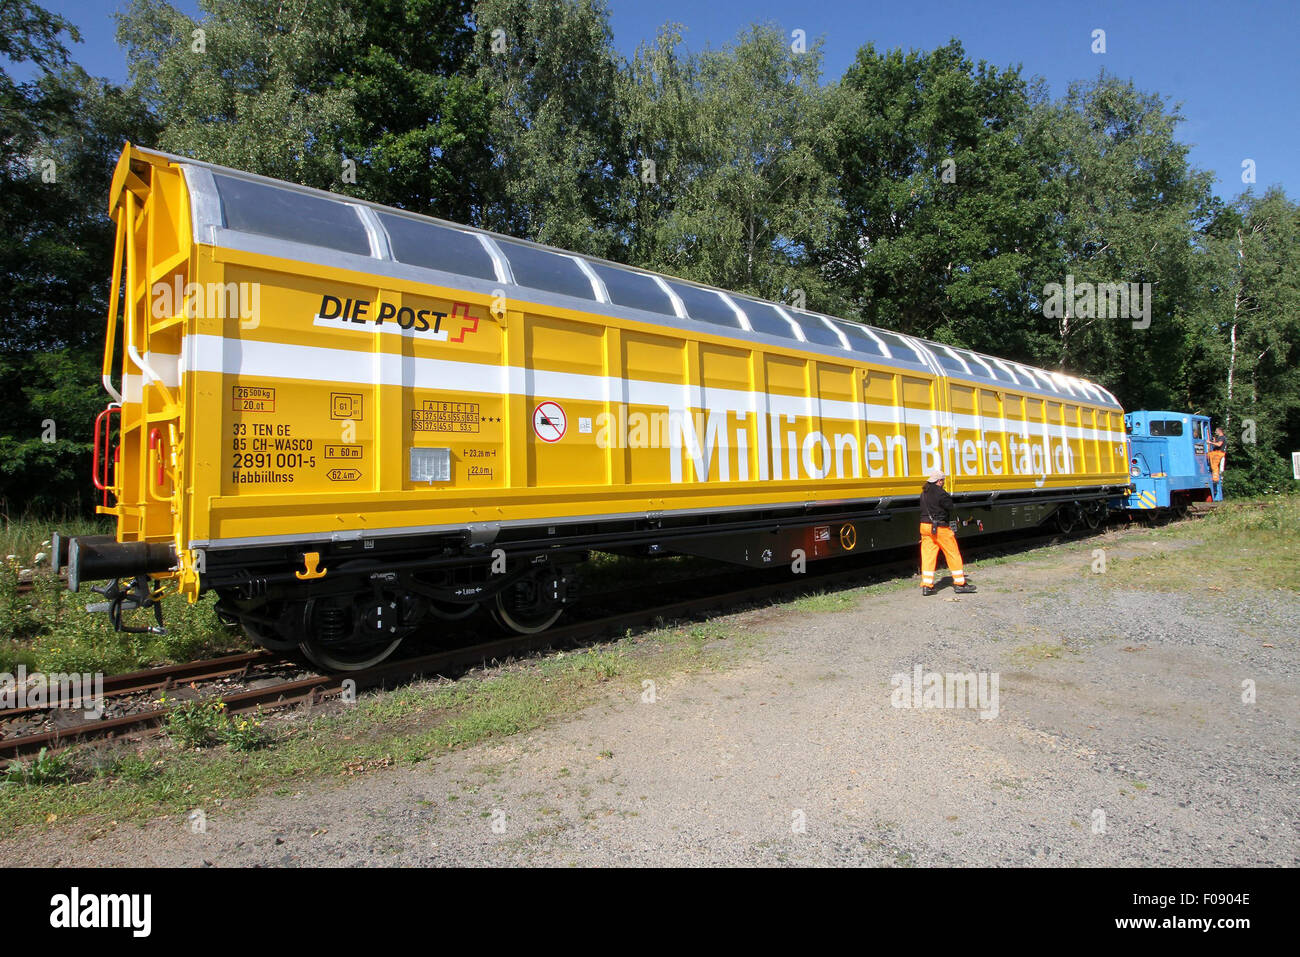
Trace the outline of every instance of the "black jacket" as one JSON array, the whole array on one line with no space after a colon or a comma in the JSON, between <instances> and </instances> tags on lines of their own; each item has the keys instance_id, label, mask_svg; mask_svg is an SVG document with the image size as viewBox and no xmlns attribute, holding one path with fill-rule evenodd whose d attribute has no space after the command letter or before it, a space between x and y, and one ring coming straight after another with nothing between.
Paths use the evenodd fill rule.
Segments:
<instances>
[{"instance_id":1,"label":"black jacket","mask_svg":"<svg viewBox=\"0 0 1300 957\"><path fill-rule=\"evenodd\" d=\"M955 508L952 497L936 483L926 482L923 488L920 499L920 522L936 525L947 525L949 521L950 510Z\"/></svg>"}]
</instances>

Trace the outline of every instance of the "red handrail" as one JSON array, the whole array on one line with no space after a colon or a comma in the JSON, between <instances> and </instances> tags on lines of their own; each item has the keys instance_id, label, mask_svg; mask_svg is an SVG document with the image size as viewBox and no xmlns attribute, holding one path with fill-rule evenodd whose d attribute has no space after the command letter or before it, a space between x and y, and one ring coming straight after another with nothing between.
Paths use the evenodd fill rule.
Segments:
<instances>
[{"instance_id":1,"label":"red handrail","mask_svg":"<svg viewBox=\"0 0 1300 957\"><path fill-rule=\"evenodd\" d=\"M107 491L111 489L109 482L109 462L107 453L111 439L111 422L109 417L114 413L120 413L120 407L111 404L96 417L94 433L94 465L92 469L92 481L97 489Z\"/></svg>"},{"instance_id":2,"label":"red handrail","mask_svg":"<svg viewBox=\"0 0 1300 957\"><path fill-rule=\"evenodd\" d=\"M148 445L150 452L157 450L157 476L155 484L157 487L161 487L163 483L165 475L162 454L162 439L158 428L155 427L149 431Z\"/></svg>"},{"instance_id":3,"label":"red handrail","mask_svg":"<svg viewBox=\"0 0 1300 957\"><path fill-rule=\"evenodd\" d=\"M110 474L110 451L112 428L111 416L121 411L120 406L111 403L95 419L92 471L92 481L95 488L103 492L103 504L108 506L108 494L112 489Z\"/></svg>"}]
</instances>

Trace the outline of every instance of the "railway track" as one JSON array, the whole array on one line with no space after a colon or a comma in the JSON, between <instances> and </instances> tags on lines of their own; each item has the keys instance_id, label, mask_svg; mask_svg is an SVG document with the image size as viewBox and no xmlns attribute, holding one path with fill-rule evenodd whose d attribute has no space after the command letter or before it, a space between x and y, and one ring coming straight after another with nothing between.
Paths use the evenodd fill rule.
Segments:
<instances>
[{"instance_id":1,"label":"railway track","mask_svg":"<svg viewBox=\"0 0 1300 957\"><path fill-rule=\"evenodd\" d=\"M102 693L106 699L118 698L133 694L154 691L165 691L185 684L214 681L224 678L242 678L247 676L251 668L280 660L269 652L255 651L210 659L106 676L103 680ZM38 706L28 706L0 710L0 720L6 721L46 712L49 708ZM79 698L64 702L64 706L72 709L85 708L90 702Z\"/></svg>"},{"instance_id":2,"label":"railway track","mask_svg":"<svg viewBox=\"0 0 1300 957\"><path fill-rule=\"evenodd\" d=\"M411 657L391 659L365 670L343 674L311 674L241 691L208 696L224 701L228 714L311 706L341 695L344 690L357 691L435 675L453 676L480 664L514 658L548 648L586 643L661 621L680 620L840 587L853 587L916 573L916 552L910 548L815 564L803 575L778 581L772 573L758 573L766 579L755 585L753 569L682 581L654 582L585 597L578 605L613 607L668 587L704 592L666 604L658 602L595 617L532 635L514 635ZM245 681L258 670L282 667L302 668L265 650L105 677L103 692L107 699L225 680ZM164 725L172 708L158 707L0 739L0 765L32 755L43 749L55 751L83 741L149 733ZM1016 538L1012 532L962 546L967 558L995 556L1075 539L1058 533ZM0 721L8 721L50 709L27 708L0 710ZM743 587L727 587L741 581L751 582Z\"/></svg>"}]
</instances>

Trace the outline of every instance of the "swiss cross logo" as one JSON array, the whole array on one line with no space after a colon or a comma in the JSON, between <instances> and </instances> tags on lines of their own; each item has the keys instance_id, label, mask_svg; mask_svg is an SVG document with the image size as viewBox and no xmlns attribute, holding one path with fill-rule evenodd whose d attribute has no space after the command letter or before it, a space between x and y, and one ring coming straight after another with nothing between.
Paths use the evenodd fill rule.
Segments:
<instances>
[{"instance_id":1,"label":"swiss cross logo","mask_svg":"<svg viewBox=\"0 0 1300 957\"><path fill-rule=\"evenodd\" d=\"M453 304L452 310L446 321L449 342L459 343L463 342L466 335L477 331L479 319L470 314L470 307L467 303L457 302Z\"/></svg>"}]
</instances>

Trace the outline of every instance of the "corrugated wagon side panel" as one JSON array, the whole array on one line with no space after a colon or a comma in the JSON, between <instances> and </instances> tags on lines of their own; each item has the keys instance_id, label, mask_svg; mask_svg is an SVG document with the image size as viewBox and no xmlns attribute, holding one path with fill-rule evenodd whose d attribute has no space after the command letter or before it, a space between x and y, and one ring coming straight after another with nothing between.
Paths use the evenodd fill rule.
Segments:
<instances>
[{"instance_id":1,"label":"corrugated wagon side panel","mask_svg":"<svg viewBox=\"0 0 1300 957\"><path fill-rule=\"evenodd\" d=\"M523 374L529 405L528 475L530 488L550 488L609 485L608 456L599 444L595 423L606 410L611 380L605 374L605 325L593 322L584 322L537 314L527 316Z\"/></svg>"}]
</instances>

